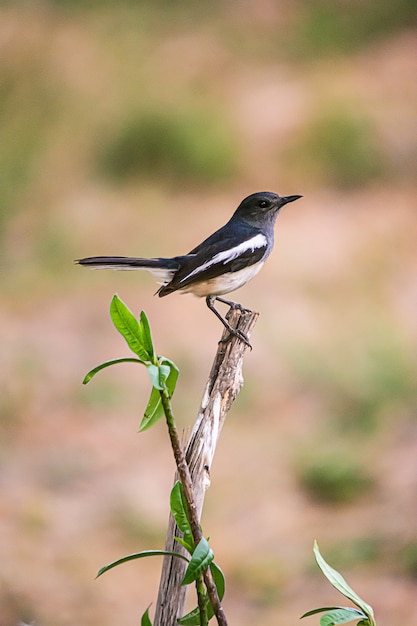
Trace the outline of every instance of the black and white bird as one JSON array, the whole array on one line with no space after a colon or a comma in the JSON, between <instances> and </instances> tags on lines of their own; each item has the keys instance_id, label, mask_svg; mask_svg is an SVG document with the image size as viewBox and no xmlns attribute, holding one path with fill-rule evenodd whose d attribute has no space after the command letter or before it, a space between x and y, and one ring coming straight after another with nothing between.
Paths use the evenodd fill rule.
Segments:
<instances>
[{"instance_id":1,"label":"black and white bird","mask_svg":"<svg viewBox=\"0 0 417 626\"><path fill-rule=\"evenodd\" d=\"M231 333L250 345L246 336L240 331L233 328L214 306L216 300L235 308L241 306L220 297L243 286L259 272L272 250L274 243L274 226L278 214L282 206L303 197L299 195L283 196L270 192L257 192L244 199L226 224L185 255L168 258L138 258L114 256L98 256L81 259L75 262L91 268L129 270L145 269L155 275L161 285L157 292L161 298L176 291L193 294L200 297L205 297L207 305Z\"/></svg>"}]
</instances>

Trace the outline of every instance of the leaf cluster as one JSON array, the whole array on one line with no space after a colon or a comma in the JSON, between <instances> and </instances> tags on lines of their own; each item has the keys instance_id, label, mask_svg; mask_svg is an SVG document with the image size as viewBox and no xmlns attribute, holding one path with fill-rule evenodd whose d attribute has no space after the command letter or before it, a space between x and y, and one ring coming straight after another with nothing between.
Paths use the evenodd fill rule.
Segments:
<instances>
[{"instance_id":1,"label":"leaf cluster","mask_svg":"<svg viewBox=\"0 0 417 626\"><path fill-rule=\"evenodd\" d=\"M208 540L203 537L198 544L194 545L186 503L181 483L177 481L170 494L170 509L178 527L183 534L183 538L176 537L177 541L184 546L191 558L180 553L163 550L148 550L128 555L102 567L97 574L97 578L120 564L151 556L171 556L185 560L188 564L181 584L186 585L196 582L201 578L205 570L210 567L220 600L223 598L225 590L225 581L223 573L217 564L213 561L214 555L209 545ZM201 622L200 615L200 607L196 607L186 615L178 619L178 623L184 626L200 626ZM214 611L209 601L208 595L204 593L204 601L207 607L207 620L211 619L214 615ZM153 626L149 617L149 606L142 617L141 626Z\"/></svg>"},{"instance_id":2,"label":"leaf cluster","mask_svg":"<svg viewBox=\"0 0 417 626\"><path fill-rule=\"evenodd\" d=\"M320 619L320 626L334 626L358 620L357 626L376 626L374 614L372 607L359 597L353 589L348 584L338 571L330 566L321 555L317 542L315 540L314 545L314 552L317 563L323 573L332 585L335 588L354 604L358 608L336 606L328 607L323 607L309 611L301 616L302 618L319 613L325 613Z\"/></svg>"},{"instance_id":3,"label":"leaf cluster","mask_svg":"<svg viewBox=\"0 0 417 626\"><path fill-rule=\"evenodd\" d=\"M98 372L110 366L121 363L130 362L137 363L145 366L152 382L152 390L140 426L139 431L147 430L164 415L160 392L166 390L171 399L175 389L179 373L175 364L169 359L163 356L158 356L155 352L149 323L146 314L142 310L138 320L118 296L114 295L110 307L110 315L115 327L125 339L129 348L137 356L111 360L98 365L86 374L82 384L87 384Z\"/></svg>"}]
</instances>

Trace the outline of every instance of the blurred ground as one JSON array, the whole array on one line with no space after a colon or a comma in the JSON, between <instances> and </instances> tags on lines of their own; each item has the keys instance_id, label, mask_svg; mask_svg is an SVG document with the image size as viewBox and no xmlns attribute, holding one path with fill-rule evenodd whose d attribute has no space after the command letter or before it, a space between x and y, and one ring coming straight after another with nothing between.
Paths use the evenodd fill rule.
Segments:
<instances>
[{"instance_id":1,"label":"blurred ground","mask_svg":"<svg viewBox=\"0 0 417 626\"><path fill-rule=\"evenodd\" d=\"M136 432L149 388L145 374L128 365L102 373L85 388L80 383L87 370L102 361L128 353L111 325L107 308L115 291L135 311L147 311L159 352L173 359L182 371L173 406L184 430L193 422L221 329L203 303L191 297L152 298L156 286L147 274L85 272L71 260L94 254L169 255L185 252L226 221L244 196L260 189L305 196L283 212L277 224L276 249L260 275L236 295L238 300L261 313L245 363L245 385L228 419L217 453L202 521L227 580L226 611L231 624L295 625L302 613L317 606L344 603L317 572L311 548L316 537L323 554L374 608L379 626L415 622L417 564L416 316L415 108L417 104L411 2L271 2L197 3L65 2L45 2L3 2L0 11L0 270L1 274L0 427L0 626L14 626L21 620L41 626L138 624L143 609L156 599L160 565L157 560L126 565L94 581L98 567L127 553L163 546L173 468L163 424L139 436Z\"/></svg>"}]
</instances>

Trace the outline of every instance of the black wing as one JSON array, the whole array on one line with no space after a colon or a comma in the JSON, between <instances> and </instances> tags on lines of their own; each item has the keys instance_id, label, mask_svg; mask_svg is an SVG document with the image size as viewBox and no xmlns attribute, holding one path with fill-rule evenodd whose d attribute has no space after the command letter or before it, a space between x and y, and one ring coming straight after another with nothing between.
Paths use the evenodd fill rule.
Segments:
<instances>
[{"instance_id":1,"label":"black wing","mask_svg":"<svg viewBox=\"0 0 417 626\"><path fill-rule=\"evenodd\" d=\"M191 285L209 280L230 272L236 272L259 262L267 257L271 248L264 234L257 229L245 224L234 224L231 228L228 223L196 247L187 255L175 258L180 262L180 268L175 274L170 282L159 290L159 296L165 296L174 291L187 288Z\"/></svg>"}]
</instances>

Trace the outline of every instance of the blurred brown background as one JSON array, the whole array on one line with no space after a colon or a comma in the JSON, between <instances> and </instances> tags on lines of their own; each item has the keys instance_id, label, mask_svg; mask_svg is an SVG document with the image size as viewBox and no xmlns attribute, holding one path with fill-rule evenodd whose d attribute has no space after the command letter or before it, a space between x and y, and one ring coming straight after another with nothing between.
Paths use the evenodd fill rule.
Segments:
<instances>
[{"instance_id":1,"label":"blurred brown background","mask_svg":"<svg viewBox=\"0 0 417 626\"><path fill-rule=\"evenodd\" d=\"M147 273L89 272L73 265L73 259L96 254L168 256L186 252L227 220L243 197L260 189L305 196L284 210L277 223L275 249L262 273L235 298L261 313L245 363L245 386L227 420L216 456L203 522L227 581L226 609L231 625L295 625L303 612L321 605L346 604L317 571L311 548L316 537L324 555L375 609L379 626L417 623L417 430L415 407L416 210L414 181L417 90L414 63L414 3L408 0L176 2L14 0L0 7L0 269L1 273L0 426L0 625L14 626L21 620L42 626L139 624L141 612L156 598L161 562L157 559L127 564L94 581L98 567L132 551L163 547L173 466L163 423L140 436L136 432L150 386L145 372L127 364L102 373L86 387L80 385L85 372L103 360L129 355L126 346L111 325L107 307L116 291L134 312L147 311L158 351L174 360L182 371L173 405L182 429L193 423L222 327L201 301L188 297L153 298L156 285Z\"/></svg>"}]
</instances>

